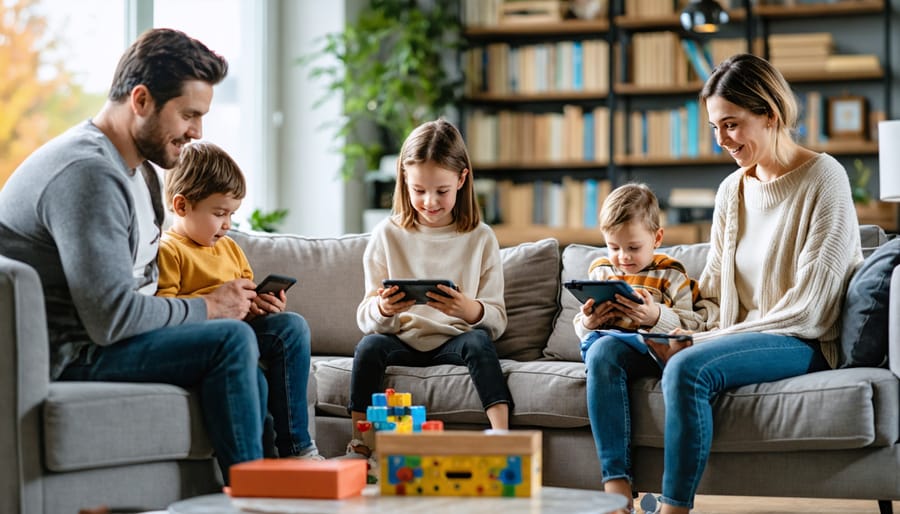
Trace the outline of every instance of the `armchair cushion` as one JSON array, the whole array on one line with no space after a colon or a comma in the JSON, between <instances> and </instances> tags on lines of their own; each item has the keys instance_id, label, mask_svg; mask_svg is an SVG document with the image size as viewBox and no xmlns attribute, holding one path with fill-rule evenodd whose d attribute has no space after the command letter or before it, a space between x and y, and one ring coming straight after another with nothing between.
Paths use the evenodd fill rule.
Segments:
<instances>
[{"instance_id":1,"label":"armchair cushion","mask_svg":"<svg viewBox=\"0 0 900 514\"><path fill-rule=\"evenodd\" d=\"M888 304L891 278L894 268L900 264L900 239L895 239L884 244L876 249L853 275L847 291L842 318L842 328L840 350L840 368L865 366L878 367L887 365L888 339Z\"/></svg>"}]
</instances>

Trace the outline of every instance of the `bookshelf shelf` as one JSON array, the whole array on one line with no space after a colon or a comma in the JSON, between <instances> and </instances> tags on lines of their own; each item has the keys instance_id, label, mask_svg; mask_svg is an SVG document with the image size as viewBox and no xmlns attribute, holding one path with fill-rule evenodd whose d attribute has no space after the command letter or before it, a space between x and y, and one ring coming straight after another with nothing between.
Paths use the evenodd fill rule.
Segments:
<instances>
[{"instance_id":1,"label":"bookshelf shelf","mask_svg":"<svg viewBox=\"0 0 900 514\"><path fill-rule=\"evenodd\" d=\"M480 93L469 95L464 99L468 102L477 103L516 104L524 103L561 102L602 102L607 99L608 93L601 91L561 91L554 92L527 94L502 94Z\"/></svg>"},{"instance_id":2,"label":"bookshelf shelf","mask_svg":"<svg viewBox=\"0 0 900 514\"><path fill-rule=\"evenodd\" d=\"M618 83L614 84L614 90L616 94L630 96L648 96L678 94L697 93L702 89L703 83L698 81L694 81L684 84L677 84L653 86L640 85L629 83Z\"/></svg>"},{"instance_id":3,"label":"bookshelf shelf","mask_svg":"<svg viewBox=\"0 0 900 514\"><path fill-rule=\"evenodd\" d=\"M487 27L481 26L466 27L463 34L466 39L473 40L504 39L512 37L549 36L595 36L609 31L610 25L607 19L601 18L593 20L568 20L552 23L529 24L525 23L500 25Z\"/></svg>"},{"instance_id":4,"label":"bookshelf shelf","mask_svg":"<svg viewBox=\"0 0 900 514\"><path fill-rule=\"evenodd\" d=\"M884 0L844 0L825 4L803 4L790 6L776 5L758 5L754 7L754 15L770 18L793 18L811 16L822 17L820 16L834 17L847 15L880 13L884 8Z\"/></svg>"},{"instance_id":5,"label":"bookshelf shelf","mask_svg":"<svg viewBox=\"0 0 900 514\"><path fill-rule=\"evenodd\" d=\"M495 172L520 170L525 171L534 171L547 170L551 172L575 169L582 169L584 170L604 168L608 166L608 162L604 161L530 161L526 163L506 162L478 163L474 161L473 166L478 172Z\"/></svg>"},{"instance_id":6,"label":"bookshelf shelf","mask_svg":"<svg viewBox=\"0 0 900 514\"><path fill-rule=\"evenodd\" d=\"M681 158L646 156L636 156L632 155L624 156L617 156L616 161L618 165L634 167L685 166L723 164L733 164L734 160L725 153L695 157L693 158Z\"/></svg>"},{"instance_id":7,"label":"bookshelf shelf","mask_svg":"<svg viewBox=\"0 0 900 514\"><path fill-rule=\"evenodd\" d=\"M793 83L833 82L852 81L880 80L884 78L884 71L881 69L877 70L857 71L806 72L788 71L784 73L785 79Z\"/></svg>"},{"instance_id":8,"label":"bookshelf shelf","mask_svg":"<svg viewBox=\"0 0 900 514\"><path fill-rule=\"evenodd\" d=\"M596 246L606 245L604 239L598 228L576 228L554 227L543 225L506 225L501 224L492 226L501 247L507 247L514 246L523 242L535 241L547 238L556 238L561 247L573 244L582 244ZM708 241L710 228L707 222L669 225L664 227L663 245L668 246Z\"/></svg>"},{"instance_id":9,"label":"bookshelf shelf","mask_svg":"<svg viewBox=\"0 0 900 514\"><path fill-rule=\"evenodd\" d=\"M633 31L645 30L650 31L655 30L678 29L681 27L678 14L673 15L655 16L643 16L639 17L624 15L614 17L614 23L617 28L625 29ZM746 11L742 8L737 9L728 10L729 16L732 21L742 21L746 19Z\"/></svg>"}]
</instances>

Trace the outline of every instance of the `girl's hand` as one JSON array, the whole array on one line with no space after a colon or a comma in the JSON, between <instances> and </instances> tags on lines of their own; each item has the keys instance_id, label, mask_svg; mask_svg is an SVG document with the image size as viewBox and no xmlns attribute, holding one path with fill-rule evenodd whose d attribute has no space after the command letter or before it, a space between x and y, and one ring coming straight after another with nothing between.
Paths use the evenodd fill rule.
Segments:
<instances>
[{"instance_id":1,"label":"girl's hand","mask_svg":"<svg viewBox=\"0 0 900 514\"><path fill-rule=\"evenodd\" d=\"M595 306L595 302L593 298L589 298L582 306L581 311L583 315L582 324L587 330L595 330L607 324L617 317L618 313L615 308L613 302L604 302L598 306Z\"/></svg>"},{"instance_id":2,"label":"girl's hand","mask_svg":"<svg viewBox=\"0 0 900 514\"><path fill-rule=\"evenodd\" d=\"M481 320L483 313L483 305L476 300L470 298L461 292L442 284L438 284L437 287L444 295L429 291L425 294L429 299L427 305L449 316L460 318L470 324L474 324Z\"/></svg>"},{"instance_id":3,"label":"girl's hand","mask_svg":"<svg viewBox=\"0 0 900 514\"><path fill-rule=\"evenodd\" d=\"M659 319L661 314L661 310L658 304L656 304L651 294L643 288L635 288L635 293L643 299L643 304L636 303L621 295L616 294L616 306L617 310L643 327L649 326L650 327L655 326Z\"/></svg>"},{"instance_id":4,"label":"girl's hand","mask_svg":"<svg viewBox=\"0 0 900 514\"><path fill-rule=\"evenodd\" d=\"M378 297L378 305L380 313L384 316L390 317L410 309L415 303L414 299L408 300L404 298L405 294L400 292L400 287L395 285L388 288L378 288L376 294Z\"/></svg>"}]
</instances>

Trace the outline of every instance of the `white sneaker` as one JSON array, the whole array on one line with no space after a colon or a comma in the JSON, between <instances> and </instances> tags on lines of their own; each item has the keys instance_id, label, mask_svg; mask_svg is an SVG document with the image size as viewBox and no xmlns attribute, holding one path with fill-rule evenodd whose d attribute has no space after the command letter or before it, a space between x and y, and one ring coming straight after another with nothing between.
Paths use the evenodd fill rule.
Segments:
<instances>
[{"instance_id":1,"label":"white sneaker","mask_svg":"<svg viewBox=\"0 0 900 514\"><path fill-rule=\"evenodd\" d=\"M361 440L354 438L347 444L345 458L360 459L366 459L367 463L367 484L377 484L379 470L378 463L373 451Z\"/></svg>"}]
</instances>

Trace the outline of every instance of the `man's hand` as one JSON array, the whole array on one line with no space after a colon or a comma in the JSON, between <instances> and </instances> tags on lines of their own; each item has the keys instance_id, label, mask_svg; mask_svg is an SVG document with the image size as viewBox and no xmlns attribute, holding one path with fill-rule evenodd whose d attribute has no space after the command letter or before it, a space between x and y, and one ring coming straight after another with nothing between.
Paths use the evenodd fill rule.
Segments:
<instances>
[{"instance_id":1,"label":"man's hand","mask_svg":"<svg viewBox=\"0 0 900 514\"><path fill-rule=\"evenodd\" d=\"M248 321L253 318L266 315L270 313L275 313L284 312L287 300L285 291L281 290L276 293L268 293L258 294L252 301L249 314L247 318Z\"/></svg>"},{"instance_id":2,"label":"man's hand","mask_svg":"<svg viewBox=\"0 0 900 514\"><path fill-rule=\"evenodd\" d=\"M241 278L227 282L203 297L207 305L207 319L213 319L228 318L241 320L245 318L250 310L252 301L256 298L255 285L251 280Z\"/></svg>"}]
</instances>

